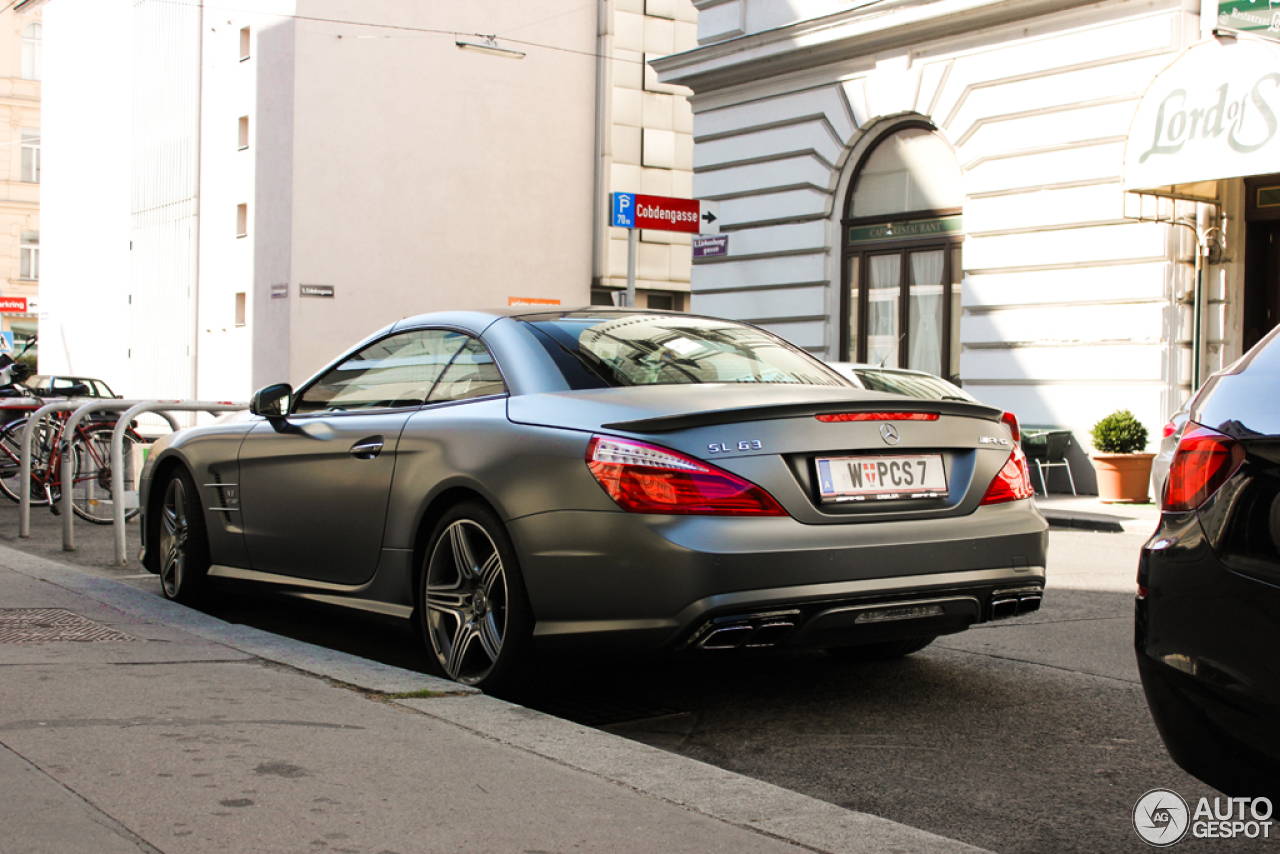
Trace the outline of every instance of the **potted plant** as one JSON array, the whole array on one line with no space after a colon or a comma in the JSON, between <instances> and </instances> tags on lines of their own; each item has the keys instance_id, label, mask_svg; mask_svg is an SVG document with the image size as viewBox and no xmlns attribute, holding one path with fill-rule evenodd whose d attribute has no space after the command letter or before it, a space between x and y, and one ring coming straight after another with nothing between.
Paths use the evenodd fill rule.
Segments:
<instances>
[{"instance_id":1,"label":"potted plant","mask_svg":"<svg viewBox=\"0 0 1280 854\"><path fill-rule=\"evenodd\" d=\"M1100 500L1106 503L1147 503L1150 499L1148 494L1151 466L1155 454L1140 452L1145 450L1149 433L1129 410L1117 410L1096 423L1091 432L1091 438L1096 452L1091 458L1096 472Z\"/></svg>"}]
</instances>

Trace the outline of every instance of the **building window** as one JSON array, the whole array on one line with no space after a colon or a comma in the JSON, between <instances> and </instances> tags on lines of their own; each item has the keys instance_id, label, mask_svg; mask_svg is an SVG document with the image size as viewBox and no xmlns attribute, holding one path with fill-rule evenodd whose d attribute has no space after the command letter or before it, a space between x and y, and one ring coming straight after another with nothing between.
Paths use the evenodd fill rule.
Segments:
<instances>
[{"instance_id":1,"label":"building window","mask_svg":"<svg viewBox=\"0 0 1280 854\"><path fill-rule=\"evenodd\" d=\"M238 126L238 144L239 150L246 150L249 146L249 116L243 116L239 118Z\"/></svg>"},{"instance_id":2,"label":"building window","mask_svg":"<svg viewBox=\"0 0 1280 854\"><path fill-rule=\"evenodd\" d=\"M40 183L40 131L24 128L21 131L21 182Z\"/></svg>"},{"instance_id":3,"label":"building window","mask_svg":"<svg viewBox=\"0 0 1280 854\"><path fill-rule=\"evenodd\" d=\"M247 226L248 208L247 204L239 204L237 207L237 213L236 234L237 238L242 238L247 236Z\"/></svg>"},{"instance_id":4,"label":"building window","mask_svg":"<svg viewBox=\"0 0 1280 854\"><path fill-rule=\"evenodd\" d=\"M234 322L236 327L241 327L246 325L246 292L237 292L235 295L235 309Z\"/></svg>"},{"instance_id":5,"label":"building window","mask_svg":"<svg viewBox=\"0 0 1280 854\"><path fill-rule=\"evenodd\" d=\"M240 61L244 61L250 59L250 27L246 26L240 30Z\"/></svg>"},{"instance_id":6,"label":"building window","mask_svg":"<svg viewBox=\"0 0 1280 854\"><path fill-rule=\"evenodd\" d=\"M675 310L676 306L675 301L675 295L670 293L654 293L652 292L647 295L647 307L651 309L664 310Z\"/></svg>"},{"instance_id":7,"label":"building window","mask_svg":"<svg viewBox=\"0 0 1280 854\"><path fill-rule=\"evenodd\" d=\"M961 261L960 257L962 189L960 169L948 144L928 127L914 126L891 132L874 144L857 168L842 224L844 275L841 359L919 370L951 378L958 371Z\"/></svg>"},{"instance_id":8,"label":"building window","mask_svg":"<svg viewBox=\"0 0 1280 854\"><path fill-rule=\"evenodd\" d=\"M614 298L616 291L599 289L591 291L591 305L596 306L611 306L615 305Z\"/></svg>"},{"instance_id":9,"label":"building window","mask_svg":"<svg viewBox=\"0 0 1280 854\"><path fill-rule=\"evenodd\" d=\"M23 32L22 55L22 79L38 81L42 79L42 23L31 23L24 28Z\"/></svg>"},{"instance_id":10,"label":"building window","mask_svg":"<svg viewBox=\"0 0 1280 854\"><path fill-rule=\"evenodd\" d=\"M23 232L20 239L20 278L26 280L39 280L39 232Z\"/></svg>"}]
</instances>

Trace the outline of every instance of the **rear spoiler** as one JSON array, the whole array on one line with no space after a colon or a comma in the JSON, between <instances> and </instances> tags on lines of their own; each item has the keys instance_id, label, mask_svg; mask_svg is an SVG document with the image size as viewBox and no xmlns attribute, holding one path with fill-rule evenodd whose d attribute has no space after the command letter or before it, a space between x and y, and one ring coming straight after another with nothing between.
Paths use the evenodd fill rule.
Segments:
<instances>
[{"instance_id":1,"label":"rear spoiler","mask_svg":"<svg viewBox=\"0 0 1280 854\"><path fill-rule=\"evenodd\" d=\"M884 395L875 399L804 404L790 404L735 408L665 416L604 424L603 429L645 434L670 432L737 422L809 417L854 412L915 412L983 419L999 423L1004 411L993 407L966 401L930 400Z\"/></svg>"}]
</instances>

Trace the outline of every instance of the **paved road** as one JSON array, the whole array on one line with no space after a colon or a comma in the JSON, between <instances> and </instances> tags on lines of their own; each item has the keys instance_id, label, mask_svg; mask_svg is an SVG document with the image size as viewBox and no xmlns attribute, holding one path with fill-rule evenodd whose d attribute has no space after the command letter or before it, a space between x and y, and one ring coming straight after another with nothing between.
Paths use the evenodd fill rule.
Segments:
<instances>
[{"instance_id":1,"label":"paved road","mask_svg":"<svg viewBox=\"0 0 1280 854\"><path fill-rule=\"evenodd\" d=\"M1051 534L1050 591L1042 612L944 639L902 662L850 666L819 653L696 659L584 668L575 687L543 703L543 709L850 808L864 811L1003 853L1148 851L1132 829L1129 816L1136 800L1150 788L1171 787L1190 801L1217 793L1181 772L1166 756L1147 712L1131 651L1133 581L1141 535L1056 531ZM415 669L424 664L416 639L400 625L263 597L233 597L210 610L221 617ZM0 540L155 590L154 578L136 578L139 568L109 569L108 529L77 528L81 550L66 556L59 551L57 520L38 513L34 540L15 543L16 513L0 506ZM1277 843L1187 839L1175 846L1180 852L1274 851Z\"/></svg>"}]
</instances>

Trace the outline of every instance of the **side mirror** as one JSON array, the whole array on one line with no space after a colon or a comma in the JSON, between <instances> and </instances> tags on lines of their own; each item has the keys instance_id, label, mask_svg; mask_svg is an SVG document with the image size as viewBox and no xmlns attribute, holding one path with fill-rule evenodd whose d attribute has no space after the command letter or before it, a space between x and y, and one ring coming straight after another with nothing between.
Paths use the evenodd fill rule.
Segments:
<instances>
[{"instance_id":1,"label":"side mirror","mask_svg":"<svg viewBox=\"0 0 1280 854\"><path fill-rule=\"evenodd\" d=\"M293 392L292 386L286 383L270 385L259 390L253 395L250 404L250 412L255 415L271 418L282 418L287 416L290 410Z\"/></svg>"}]
</instances>

